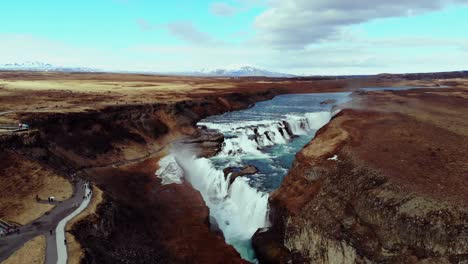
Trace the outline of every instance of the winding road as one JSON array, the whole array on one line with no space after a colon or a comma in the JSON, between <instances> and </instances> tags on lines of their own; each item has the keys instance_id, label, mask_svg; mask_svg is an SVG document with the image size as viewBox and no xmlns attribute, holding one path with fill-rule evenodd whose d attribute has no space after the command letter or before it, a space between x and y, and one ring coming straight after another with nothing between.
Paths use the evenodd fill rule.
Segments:
<instances>
[{"instance_id":1,"label":"winding road","mask_svg":"<svg viewBox=\"0 0 468 264\"><path fill-rule=\"evenodd\" d=\"M29 224L20 227L20 233L0 238L0 262L2 262L23 246L27 242L33 238L40 235L45 235L46 239L46 264L51 264L62 263L66 263L67 257L67 253L66 246L64 242L65 238L65 233L64 229L67 222L86 208L92 196L84 199L89 190L81 179L76 181L75 186L75 191L72 197L65 201L59 202L55 202L56 206L53 210ZM50 234L50 230L54 230L53 235Z\"/></svg>"}]
</instances>

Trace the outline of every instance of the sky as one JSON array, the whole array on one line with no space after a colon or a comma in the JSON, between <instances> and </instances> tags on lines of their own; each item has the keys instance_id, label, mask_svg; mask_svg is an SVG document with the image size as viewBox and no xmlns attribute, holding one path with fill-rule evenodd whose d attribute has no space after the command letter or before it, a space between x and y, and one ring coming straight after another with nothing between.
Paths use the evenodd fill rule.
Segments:
<instances>
[{"instance_id":1,"label":"sky","mask_svg":"<svg viewBox=\"0 0 468 264\"><path fill-rule=\"evenodd\" d=\"M120 71L184 72L205 69L229 68L247 65L285 73L312 75L368 74L468 70L468 0L395 0L391 1L357 0L242 0L215 1L205 0L175 0L167 1L145 0L2 0L0 22L0 63L39 61L56 65L86 67Z\"/></svg>"}]
</instances>

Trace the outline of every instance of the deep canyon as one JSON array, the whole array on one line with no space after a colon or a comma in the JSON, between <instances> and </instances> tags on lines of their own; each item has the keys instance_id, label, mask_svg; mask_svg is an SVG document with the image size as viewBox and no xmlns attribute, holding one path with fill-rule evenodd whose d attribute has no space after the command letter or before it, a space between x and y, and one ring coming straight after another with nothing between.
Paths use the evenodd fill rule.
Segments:
<instances>
[{"instance_id":1,"label":"deep canyon","mask_svg":"<svg viewBox=\"0 0 468 264\"><path fill-rule=\"evenodd\" d=\"M192 182L182 179L177 184L166 182L155 174L160 168L160 161L172 153L174 144L181 142L198 150L197 155L211 158L222 152L226 136L209 130L209 125L198 122L211 116L248 108L261 101L270 100L281 94L337 92L352 92L352 100L339 106L341 112L331 118L330 122L318 130L314 139L296 154L291 168L278 183L268 198L268 229L253 230L253 247L260 263L462 263L468 259L467 164L468 135L467 110L467 82L459 79L429 76L413 79L400 76L334 80L300 79L231 79L189 78L182 81L193 86L169 92L155 88L137 90L139 83L179 82L176 77L164 77L125 75L2 73L2 79L16 81L78 80L88 82L133 82L128 91L81 92L65 90L11 90L6 83L0 90L3 110L13 111L6 117L29 124L33 129L19 134L0 134L1 154L10 158L2 160L2 169L33 161L65 178L75 174L91 181L104 192L104 200L98 207L96 213L76 223L71 231L83 249L82 263L245 263L238 252L226 242L222 227L214 228L203 192ZM421 86L449 86L451 87L398 91L355 91L362 87ZM16 209L12 206L2 208L1 216L6 217ZM5 183L16 175L1 174ZM264 141L275 141L269 136ZM243 176L232 183L241 182ZM119 104L107 103L118 100Z\"/></svg>"}]
</instances>

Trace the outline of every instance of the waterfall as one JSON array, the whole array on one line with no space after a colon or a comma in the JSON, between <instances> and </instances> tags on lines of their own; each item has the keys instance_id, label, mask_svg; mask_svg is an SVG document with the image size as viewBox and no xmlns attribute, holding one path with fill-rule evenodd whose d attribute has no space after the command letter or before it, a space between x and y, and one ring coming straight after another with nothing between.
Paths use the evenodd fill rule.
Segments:
<instances>
[{"instance_id":1,"label":"waterfall","mask_svg":"<svg viewBox=\"0 0 468 264\"><path fill-rule=\"evenodd\" d=\"M317 130L324 126L325 125L329 122L332 116L332 113L328 112L316 112L312 113L306 113L305 116L309 125L310 129ZM333 116L335 114L334 112Z\"/></svg>"},{"instance_id":2,"label":"waterfall","mask_svg":"<svg viewBox=\"0 0 468 264\"><path fill-rule=\"evenodd\" d=\"M259 156L264 154L260 149L279 144L285 144L295 137L309 134L313 131L318 129L330 121L331 116L331 112L315 112L313 113L307 113L303 115L286 115L283 120L275 121L266 120L254 122L252 121L240 122L236 124L221 124L206 122L200 122L199 125L203 125L210 129L214 129L226 134L232 135L226 138L223 144L221 152L219 155L224 156L255 155Z\"/></svg>"},{"instance_id":3,"label":"waterfall","mask_svg":"<svg viewBox=\"0 0 468 264\"><path fill-rule=\"evenodd\" d=\"M239 252L244 259L252 260L256 259L253 250L250 245L250 240L257 229L268 227L268 193L262 192L251 186L248 178L238 177L230 185L230 174L226 178L221 168L216 168L211 159L203 158L198 158L189 150L178 147L172 150L170 155L160 160L160 167L156 173L162 180L162 184L180 183L183 178L190 183L194 188L200 192L206 204L210 209L210 216L216 221L216 225L222 230L227 243L233 245ZM316 112L300 115L286 115L279 121L266 120L262 121L248 121L225 123L200 122L199 124L211 129L215 129L223 133L225 137L221 150L216 157L227 161L247 155L252 155L256 157L269 156L261 149L280 144L286 144L296 137L309 134L326 124L331 118L330 112Z\"/></svg>"},{"instance_id":4,"label":"waterfall","mask_svg":"<svg viewBox=\"0 0 468 264\"><path fill-rule=\"evenodd\" d=\"M227 242L231 244L236 242L236 240L246 240L250 239L257 229L263 227L267 226L267 218L268 194L260 192L250 186L245 178L239 177L229 186L230 177L224 177L223 171L216 169L208 158L195 158L195 156L188 156L182 154L177 157L178 162L184 171L186 178L202 195L218 225L223 232Z\"/></svg>"},{"instance_id":5,"label":"waterfall","mask_svg":"<svg viewBox=\"0 0 468 264\"><path fill-rule=\"evenodd\" d=\"M225 177L223 171L215 168L210 160L206 158L198 158L187 150L175 150L168 156L169 158L161 160L159 172L182 172L185 179L196 189L200 192L206 204L210 209L210 214L216 221L216 223L223 232L226 242L234 246L241 245L249 242L256 230L268 226L268 194L261 192L250 186L247 180L241 177L236 178L236 180L230 185L230 177ZM252 259L254 255L253 251L248 252L240 252L243 258ZM172 179L177 178L165 176L163 179ZM238 247L244 249L247 247Z\"/></svg>"}]
</instances>

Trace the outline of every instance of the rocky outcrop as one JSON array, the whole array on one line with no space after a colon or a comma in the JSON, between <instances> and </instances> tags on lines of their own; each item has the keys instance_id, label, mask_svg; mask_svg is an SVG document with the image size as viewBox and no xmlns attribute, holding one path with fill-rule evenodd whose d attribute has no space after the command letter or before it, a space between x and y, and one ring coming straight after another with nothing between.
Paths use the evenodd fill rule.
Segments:
<instances>
[{"instance_id":1,"label":"rocky outcrop","mask_svg":"<svg viewBox=\"0 0 468 264\"><path fill-rule=\"evenodd\" d=\"M94 167L137 158L148 155L166 145L176 137L192 137L201 136L200 143L207 136L212 137L212 142L207 142L203 149L208 151L207 155L216 153L219 147L220 136L212 133L205 133L200 135L195 126L197 121L206 117L248 107L258 101L270 99L275 96L278 91L261 91L249 93L231 93L193 98L188 100L169 103L163 103L109 106L102 109L79 112L57 113L37 112L29 113L25 112L17 113L18 118L31 126L31 134L36 142L40 142L41 146L49 152L49 159L54 160L52 165L66 171ZM6 140L0 142L3 145L7 144L20 149L30 143L22 140L26 137L13 135Z\"/></svg>"},{"instance_id":2,"label":"rocky outcrop","mask_svg":"<svg viewBox=\"0 0 468 264\"><path fill-rule=\"evenodd\" d=\"M72 230L72 234L76 237L78 241L87 241L82 244L85 253L81 263L168 263L174 261L157 240L151 237L145 229L145 226L136 224L141 216L139 212L131 209L106 198L106 200L98 209L97 214L77 223Z\"/></svg>"},{"instance_id":3,"label":"rocky outcrop","mask_svg":"<svg viewBox=\"0 0 468 264\"><path fill-rule=\"evenodd\" d=\"M284 246L292 252L299 252L312 263L408 263L426 260L443 259L447 262L457 263L465 258L468 246L467 227L468 211L463 207L441 202L404 191L388 181L385 176L364 166L358 166L342 153L342 161L331 168L324 170L308 169L316 178L307 179L311 188L316 187L319 191L306 203L301 211L296 214L283 216L285 232Z\"/></svg>"},{"instance_id":4,"label":"rocky outcrop","mask_svg":"<svg viewBox=\"0 0 468 264\"><path fill-rule=\"evenodd\" d=\"M225 178L229 177L230 175L230 184L232 184L238 176L239 177L245 176L248 175L252 175L258 172L258 170L255 166L251 165L247 165L241 168L230 167L226 168L223 170Z\"/></svg>"},{"instance_id":5,"label":"rocky outcrop","mask_svg":"<svg viewBox=\"0 0 468 264\"><path fill-rule=\"evenodd\" d=\"M315 139L298 154L292 168L279 189L271 195L270 200L272 226L269 230L256 233L253 240L254 247L262 263L468 263L468 206L467 187L461 183L467 180L466 157L461 157L460 146L467 146L466 130L467 122L440 110L452 108L464 114L462 99L449 98L445 95L436 96L423 94L418 98L413 93L409 99L408 92L388 92L384 93L358 95L359 104L354 103L332 119L330 123L318 132ZM449 119L452 126L443 127L439 125ZM429 111L433 112L430 119L426 118ZM424 104L415 101L424 99ZM430 107L431 103L441 108ZM377 110L370 102L375 103Z\"/></svg>"},{"instance_id":6,"label":"rocky outcrop","mask_svg":"<svg viewBox=\"0 0 468 264\"><path fill-rule=\"evenodd\" d=\"M183 141L184 146L188 147L192 147L198 151L198 155L202 157L211 157L216 155L220 150L221 152L222 144L224 141L224 135L218 131L214 130L207 129L206 127L201 127L203 128L198 129L196 135L187 139Z\"/></svg>"},{"instance_id":7,"label":"rocky outcrop","mask_svg":"<svg viewBox=\"0 0 468 264\"><path fill-rule=\"evenodd\" d=\"M337 102L336 100L332 99L326 99L328 100L321 101L320 104L322 105L333 104Z\"/></svg>"}]
</instances>

